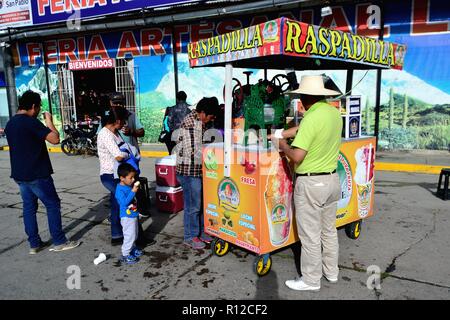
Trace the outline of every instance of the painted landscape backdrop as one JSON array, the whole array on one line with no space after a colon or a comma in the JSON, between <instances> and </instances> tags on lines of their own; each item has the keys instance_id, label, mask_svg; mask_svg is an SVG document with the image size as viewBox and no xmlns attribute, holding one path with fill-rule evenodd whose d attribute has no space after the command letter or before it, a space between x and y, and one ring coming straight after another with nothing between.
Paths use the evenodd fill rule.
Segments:
<instances>
[{"instance_id":1,"label":"painted landscape backdrop","mask_svg":"<svg viewBox=\"0 0 450 320\"><path fill-rule=\"evenodd\" d=\"M386 149L426 149L445 150L450 148L450 46L450 32L449 27L450 11L445 1L433 0L411 0L386 3L386 25L389 31L385 36L384 40L407 45L404 67L402 71L390 70L382 72L380 128L379 146ZM170 39L165 37L163 43L166 54L134 57L134 65L139 70L136 83L137 87L137 111L147 133L142 142L151 143L156 142L162 125L162 120L165 108L175 103L174 67ZM188 96L188 103L194 104L204 96L216 96L220 102L224 102L222 96L225 72L222 67L192 69L188 66L187 53L177 54L179 90L184 90ZM44 103L44 108L48 108L47 89L50 93L54 113L59 121L58 83L55 64L50 67L49 90L46 84L44 67L40 66L27 66L27 49L22 45L21 52L24 66L16 68L16 83L19 96L26 89L32 89L41 93ZM375 120L376 72L359 70L354 72L352 94L362 96L362 126L364 134L373 135ZM356 32L358 5L333 6L333 16L321 19L319 7L314 14L314 24ZM317 74L324 73L330 76L343 92L345 88L346 71L297 71L298 80L305 74ZM121 33L104 35L112 58L117 52L117 45L110 45L119 41ZM252 70L251 84L263 78L263 70ZM233 76L246 84L246 79L241 70L235 69ZM186 52L186 45L189 41L191 35L185 34L182 39L182 50ZM285 74L284 70L268 70L268 79L279 73ZM252 17L244 17L241 25L248 25ZM292 16L301 20L303 14L294 11ZM438 32L431 32L430 27L443 29ZM277 66L268 66L268 69L275 69Z\"/></svg>"},{"instance_id":2,"label":"painted landscape backdrop","mask_svg":"<svg viewBox=\"0 0 450 320\"><path fill-rule=\"evenodd\" d=\"M405 71L383 71L380 122L380 147L388 149L431 149L442 150L449 148L450 138L450 95L412 75ZM148 143L156 143L161 128L165 107L175 104L174 83L174 74L171 60L161 67L165 67L162 78L153 88L146 92L140 92L138 100L138 113L147 133L141 142ZM186 55L180 55L178 64L179 74L179 89L187 92L189 104L194 104L204 96L216 96L222 104L223 100L224 68L218 68L190 69L188 63ZM375 117L374 107L375 103L376 73L372 71L356 71L354 77L354 86L352 94L361 95L363 107L362 122L363 133L370 135L374 133ZM48 111L48 97L44 66L37 69L23 68L22 74L17 78L20 83L18 87L18 96L29 89L40 93L43 99L43 109ZM53 112L59 126L61 122L59 111L59 102L57 88L57 77L54 71L49 69ZM344 71L303 71L297 73L298 81L305 74L319 74L324 73L331 76L340 89L344 92L346 75ZM250 82L254 83L263 78L263 70L254 70ZM242 69L235 69L233 76L245 84L246 79ZM284 70L269 70L268 76L269 80L276 74L285 74ZM140 78L140 83L147 80ZM153 68L161 65L156 63Z\"/></svg>"}]
</instances>

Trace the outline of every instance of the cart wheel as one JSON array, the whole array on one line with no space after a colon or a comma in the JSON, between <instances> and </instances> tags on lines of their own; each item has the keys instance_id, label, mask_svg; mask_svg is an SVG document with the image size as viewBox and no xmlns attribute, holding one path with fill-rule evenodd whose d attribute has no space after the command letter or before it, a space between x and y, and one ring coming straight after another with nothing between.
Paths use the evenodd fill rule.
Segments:
<instances>
[{"instance_id":1,"label":"cart wheel","mask_svg":"<svg viewBox=\"0 0 450 320\"><path fill-rule=\"evenodd\" d=\"M255 271L257 275L261 277L266 275L270 272L272 264L272 260L270 256L271 255L261 255L263 256L258 256L255 258L254 265L254 271Z\"/></svg>"},{"instance_id":2,"label":"cart wheel","mask_svg":"<svg viewBox=\"0 0 450 320\"><path fill-rule=\"evenodd\" d=\"M214 254L220 257L226 255L229 251L230 248L229 243L221 239L215 238L212 243L211 248Z\"/></svg>"},{"instance_id":3,"label":"cart wheel","mask_svg":"<svg viewBox=\"0 0 450 320\"><path fill-rule=\"evenodd\" d=\"M345 226L345 231L347 236L352 239L357 239L360 235L361 230L361 226L362 220L360 220L351 223Z\"/></svg>"}]
</instances>

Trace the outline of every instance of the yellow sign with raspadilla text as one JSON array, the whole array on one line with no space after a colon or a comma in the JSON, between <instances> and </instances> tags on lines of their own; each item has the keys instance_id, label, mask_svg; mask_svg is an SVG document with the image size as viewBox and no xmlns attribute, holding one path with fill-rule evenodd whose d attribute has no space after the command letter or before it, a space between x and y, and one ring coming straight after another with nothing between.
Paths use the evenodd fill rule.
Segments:
<instances>
[{"instance_id":1,"label":"yellow sign with raspadilla text","mask_svg":"<svg viewBox=\"0 0 450 320\"><path fill-rule=\"evenodd\" d=\"M404 46L400 46L372 38L364 37L336 30L332 30L291 20L286 20L285 34L283 38L285 40L283 48L285 54L289 55L300 56L304 55L349 60L370 64L387 66L392 67L396 67L396 49L398 50L397 55L404 54Z\"/></svg>"},{"instance_id":2,"label":"yellow sign with raspadilla text","mask_svg":"<svg viewBox=\"0 0 450 320\"><path fill-rule=\"evenodd\" d=\"M238 63L240 67L247 67L251 68L256 61L254 58L269 57L276 59L265 61L278 65L286 63L285 57L300 57L339 62L331 65L336 68L346 68L350 67L342 62L349 62L377 68L386 68L403 69L406 46L399 44L384 41L300 22L282 17L278 19L252 26L188 44L188 54L191 67L214 65L222 65L232 62Z\"/></svg>"}]
</instances>

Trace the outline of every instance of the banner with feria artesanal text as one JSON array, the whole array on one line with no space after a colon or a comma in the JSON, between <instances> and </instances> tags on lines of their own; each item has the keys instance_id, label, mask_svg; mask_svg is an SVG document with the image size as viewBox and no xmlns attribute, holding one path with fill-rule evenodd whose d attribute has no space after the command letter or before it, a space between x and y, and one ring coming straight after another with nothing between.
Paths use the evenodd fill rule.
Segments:
<instances>
[{"instance_id":1,"label":"banner with feria artesanal text","mask_svg":"<svg viewBox=\"0 0 450 320\"><path fill-rule=\"evenodd\" d=\"M246 28L188 44L188 53L191 67L198 66L204 66L273 55L285 55L346 61L376 67L397 69L401 70L403 66L406 46L349 33L304 23L284 18L280 18Z\"/></svg>"},{"instance_id":2,"label":"banner with feria artesanal text","mask_svg":"<svg viewBox=\"0 0 450 320\"><path fill-rule=\"evenodd\" d=\"M66 21L74 17L82 19L89 18L134 10L144 8L148 8L173 5L199 1L197 0L153 0L151 1L145 0L62 0L36 0L32 2L33 24L45 24ZM75 16L76 12L79 12L79 16Z\"/></svg>"}]
</instances>

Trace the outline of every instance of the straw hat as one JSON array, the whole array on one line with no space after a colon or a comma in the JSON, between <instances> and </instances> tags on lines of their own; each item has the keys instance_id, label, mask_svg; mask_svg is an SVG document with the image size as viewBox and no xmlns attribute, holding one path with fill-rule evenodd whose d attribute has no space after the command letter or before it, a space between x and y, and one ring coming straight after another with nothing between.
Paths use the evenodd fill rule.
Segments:
<instances>
[{"instance_id":1,"label":"straw hat","mask_svg":"<svg viewBox=\"0 0 450 320\"><path fill-rule=\"evenodd\" d=\"M341 94L337 91L324 88L324 81L322 75L305 75L301 77L300 85L298 89L288 92L291 94L303 94L317 96L335 96Z\"/></svg>"}]
</instances>

